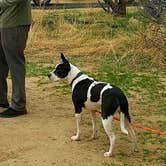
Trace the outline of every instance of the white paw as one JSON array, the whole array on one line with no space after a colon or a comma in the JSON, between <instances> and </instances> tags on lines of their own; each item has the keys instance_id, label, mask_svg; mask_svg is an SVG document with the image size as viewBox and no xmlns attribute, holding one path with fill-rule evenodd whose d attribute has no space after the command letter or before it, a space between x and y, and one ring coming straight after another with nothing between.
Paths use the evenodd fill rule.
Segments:
<instances>
[{"instance_id":1,"label":"white paw","mask_svg":"<svg viewBox=\"0 0 166 166\"><path fill-rule=\"evenodd\" d=\"M80 139L80 137L76 135L74 136L73 137L72 135L71 140L75 141L79 141Z\"/></svg>"},{"instance_id":2,"label":"white paw","mask_svg":"<svg viewBox=\"0 0 166 166\"><path fill-rule=\"evenodd\" d=\"M122 133L126 134L127 135L128 135L128 131L126 129L122 129Z\"/></svg>"},{"instance_id":3,"label":"white paw","mask_svg":"<svg viewBox=\"0 0 166 166\"><path fill-rule=\"evenodd\" d=\"M105 152L104 155L106 157L111 157L113 155L109 152Z\"/></svg>"}]
</instances>

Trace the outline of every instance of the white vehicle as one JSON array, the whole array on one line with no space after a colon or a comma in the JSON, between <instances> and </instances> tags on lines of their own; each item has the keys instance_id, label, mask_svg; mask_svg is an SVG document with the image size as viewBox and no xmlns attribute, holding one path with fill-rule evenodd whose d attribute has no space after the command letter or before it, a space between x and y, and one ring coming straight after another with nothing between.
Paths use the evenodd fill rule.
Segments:
<instances>
[{"instance_id":1,"label":"white vehicle","mask_svg":"<svg viewBox=\"0 0 166 166\"><path fill-rule=\"evenodd\" d=\"M45 4L45 5L49 4L51 0L33 0L34 4L38 6Z\"/></svg>"}]
</instances>

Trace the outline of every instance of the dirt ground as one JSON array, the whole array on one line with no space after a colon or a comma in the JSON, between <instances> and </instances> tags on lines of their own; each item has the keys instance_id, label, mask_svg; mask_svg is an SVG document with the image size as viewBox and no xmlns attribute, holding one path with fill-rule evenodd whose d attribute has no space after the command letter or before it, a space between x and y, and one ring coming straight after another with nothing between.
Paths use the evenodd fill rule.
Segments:
<instances>
[{"instance_id":1,"label":"dirt ground","mask_svg":"<svg viewBox=\"0 0 166 166\"><path fill-rule=\"evenodd\" d=\"M88 116L87 112L83 113L84 117L83 122L83 131L82 140L78 142L71 142L70 137L75 133L75 122L72 103L71 102L71 96L66 93L67 95L61 90L56 89L55 84L42 77L36 78L27 78L27 104L28 114L24 116L10 119L0 119L0 166L76 166L101 166L118 165L116 166L125 165L159 165L146 161L142 162L142 151L135 154L131 154L130 149L131 142L124 140L120 142L121 136L120 132L117 135L117 140L113 157L109 158L104 158L103 153L108 149L109 143L104 132L99 132L98 138L94 140L90 140L91 132L91 128L87 127L90 123L90 118L86 119ZM124 156L122 160L119 153L120 149ZM58 86L62 86L59 83Z\"/></svg>"}]
</instances>

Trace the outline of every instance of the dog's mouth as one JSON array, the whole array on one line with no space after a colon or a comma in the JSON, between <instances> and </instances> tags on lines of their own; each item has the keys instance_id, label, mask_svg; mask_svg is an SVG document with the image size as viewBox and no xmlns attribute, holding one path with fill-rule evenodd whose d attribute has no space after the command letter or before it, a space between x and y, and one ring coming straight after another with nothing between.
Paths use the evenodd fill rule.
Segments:
<instances>
[{"instance_id":1,"label":"dog's mouth","mask_svg":"<svg viewBox=\"0 0 166 166\"><path fill-rule=\"evenodd\" d=\"M50 80L51 74L51 73L50 73L47 75Z\"/></svg>"},{"instance_id":2,"label":"dog's mouth","mask_svg":"<svg viewBox=\"0 0 166 166\"><path fill-rule=\"evenodd\" d=\"M47 75L50 80L53 81L54 81L53 77L51 73L50 73Z\"/></svg>"},{"instance_id":3,"label":"dog's mouth","mask_svg":"<svg viewBox=\"0 0 166 166\"><path fill-rule=\"evenodd\" d=\"M47 75L50 80L56 82L54 81L58 81L60 78L54 74L50 73Z\"/></svg>"}]
</instances>

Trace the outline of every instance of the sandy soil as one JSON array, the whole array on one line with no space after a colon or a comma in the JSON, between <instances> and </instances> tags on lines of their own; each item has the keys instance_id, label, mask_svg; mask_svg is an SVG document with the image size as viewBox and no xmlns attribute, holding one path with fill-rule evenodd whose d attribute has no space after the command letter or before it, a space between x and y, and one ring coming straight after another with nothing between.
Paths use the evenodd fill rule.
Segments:
<instances>
[{"instance_id":1,"label":"sandy soil","mask_svg":"<svg viewBox=\"0 0 166 166\"><path fill-rule=\"evenodd\" d=\"M90 121L89 119L86 119L88 116L87 112L84 112L84 117L83 121L84 123L82 140L78 142L71 142L70 137L74 134L75 128L75 122L72 103L69 93L66 93L62 90L58 90L55 86L55 84L50 82L47 79L41 78L27 78L27 104L28 114L24 116L10 119L0 119L0 166L76 166L93 166L126 165L153 165L150 162L142 162L142 153L132 154L130 152L130 141L123 139L121 142L120 138L121 138L120 134L117 135L117 141L114 152L114 156L110 158L103 157L103 153L108 149L109 144L104 132L99 131L99 137L94 140L90 139L91 134ZM126 157L125 162L120 157L120 149Z\"/></svg>"},{"instance_id":2,"label":"sandy soil","mask_svg":"<svg viewBox=\"0 0 166 166\"><path fill-rule=\"evenodd\" d=\"M50 90L54 84L49 84L52 86L41 85L43 80L42 78L28 78L27 81L27 105L29 114L25 116L20 117L11 119L0 119L0 133L1 131L0 140L0 166L62 166L77 165L80 163L79 165L101 165L103 158L102 152L99 152L98 158L94 152L95 148L84 146L86 141L81 143L82 142L72 142L69 137L74 134L75 124L74 117L72 111L72 105L68 96L59 96L58 92L54 89L54 93ZM90 146L93 146L94 141Z\"/></svg>"}]
</instances>

